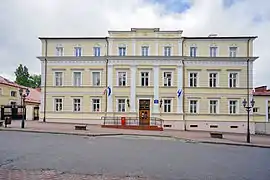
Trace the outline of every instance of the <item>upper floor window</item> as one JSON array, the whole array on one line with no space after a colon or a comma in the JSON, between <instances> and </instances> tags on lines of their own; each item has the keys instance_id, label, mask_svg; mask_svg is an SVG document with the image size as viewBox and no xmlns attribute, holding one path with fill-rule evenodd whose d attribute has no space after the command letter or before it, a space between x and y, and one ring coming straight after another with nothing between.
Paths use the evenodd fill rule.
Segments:
<instances>
[{"instance_id":1,"label":"upper floor window","mask_svg":"<svg viewBox=\"0 0 270 180\"><path fill-rule=\"evenodd\" d=\"M209 87L217 87L217 82L218 74L216 73L209 73Z\"/></svg>"},{"instance_id":2,"label":"upper floor window","mask_svg":"<svg viewBox=\"0 0 270 180\"><path fill-rule=\"evenodd\" d=\"M126 110L126 104L125 99L118 99L118 103L117 101L118 105L118 112L125 112Z\"/></svg>"},{"instance_id":3,"label":"upper floor window","mask_svg":"<svg viewBox=\"0 0 270 180\"><path fill-rule=\"evenodd\" d=\"M82 73L80 72L73 72L73 86L81 86L82 82Z\"/></svg>"},{"instance_id":4,"label":"upper floor window","mask_svg":"<svg viewBox=\"0 0 270 180\"><path fill-rule=\"evenodd\" d=\"M197 83L198 73L196 72L190 72L189 75L189 87L197 87Z\"/></svg>"},{"instance_id":5,"label":"upper floor window","mask_svg":"<svg viewBox=\"0 0 270 180\"><path fill-rule=\"evenodd\" d=\"M229 86L230 88L234 88L238 86L237 85L238 73L229 73Z\"/></svg>"},{"instance_id":6,"label":"upper floor window","mask_svg":"<svg viewBox=\"0 0 270 180\"><path fill-rule=\"evenodd\" d=\"M190 100L189 103L189 113L198 113L198 101L196 100Z\"/></svg>"},{"instance_id":7,"label":"upper floor window","mask_svg":"<svg viewBox=\"0 0 270 180\"><path fill-rule=\"evenodd\" d=\"M92 111L95 112L100 112L100 99L92 99Z\"/></svg>"},{"instance_id":8,"label":"upper floor window","mask_svg":"<svg viewBox=\"0 0 270 180\"><path fill-rule=\"evenodd\" d=\"M99 72L92 72L92 85L95 86L100 86L101 84L101 73Z\"/></svg>"},{"instance_id":9,"label":"upper floor window","mask_svg":"<svg viewBox=\"0 0 270 180\"><path fill-rule=\"evenodd\" d=\"M237 55L237 47L229 47L229 51L230 55L229 53L230 57L236 57Z\"/></svg>"},{"instance_id":10,"label":"upper floor window","mask_svg":"<svg viewBox=\"0 0 270 180\"><path fill-rule=\"evenodd\" d=\"M168 99L165 99L164 102L164 112L171 112L172 108L171 109L172 104L172 100Z\"/></svg>"},{"instance_id":11,"label":"upper floor window","mask_svg":"<svg viewBox=\"0 0 270 180\"><path fill-rule=\"evenodd\" d=\"M61 46L57 46L56 49L56 55L59 56L63 56L64 50L65 49Z\"/></svg>"},{"instance_id":12,"label":"upper floor window","mask_svg":"<svg viewBox=\"0 0 270 180\"><path fill-rule=\"evenodd\" d=\"M54 76L55 75L54 79L55 77L55 81L54 85L57 86L62 86L63 84L63 72L55 72Z\"/></svg>"},{"instance_id":13,"label":"upper floor window","mask_svg":"<svg viewBox=\"0 0 270 180\"><path fill-rule=\"evenodd\" d=\"M167 46L165 47L164 48L164 56L171 56L171 47Z\"/></svg>"},{"instance_id":14,"label":"upper floor window","mask_svg":"<svg viewBox=\"0 0 270 180\"><path fill-rule=\"evenodd\" d=\"M163 75L164 81L163 85L166 86L172 86L172 72L164 72Z\"/></svg>"},{"instance_id":15,"label":"upper floor window","mask_svg":"<svg viewBox=\"0 0 270 180\"><path fill-rule=\"evenodd\" d=\"M55 98L54 101L54 110L57 111L62 111L63 109L63 99L61 98Z\"/></svg>"},{"instance_id":16,"label":"upper floor window","mask_svg":"<svg viewBox=\"0 0 270 180\"><path fill-rule=\"evenodd\" d=\"M4 94L3 93L3 91L1 87L0 89L0 95Z\"/></svg>"},{"instance_id":17,"label":"upper floor window","mask_svg":"<svg viewBox=\"0 0 270 180\"><path fill-rule=\"evenodd\" d=\"M120 47L118 48L119 52L119 56L126 56L126 47Z\"/></svg>"},{"instance_id":18,"label":"upper floor window","mask_svg":"<svg viewBox=\"0 0 270 180\"><path fill-rule=\"evenodd\" d=\"M11 91L10 94L11 97L16 97L17 96L17 92L15 91Z\"/></svg>"},{"instance_id":19,"label":"upper floor window","mask_svg":"<svg viewBox=\"0 0 270 180\"><path fill-rule=\"evenodd\" d=\"M210 47L210 57L216 57L217 56L217 52L218 48L216 47Z\"/></svg>"},{"instance_id":20,"label":"upper floor window","mask_svg":"<svg viewBox=\"0 0 270 180\"><path fill-rule=\"evenodd\" d=\"M80 98L77 98L73 99L73 110L74 112L78 112L81 111L81 99Z\"/></svg>"},{"instance_id":21,"label":"upper floor window","mask_svg":"<svg viewBox=\"0 0 270 180\"><path fill-rule=\"evenodd\" d=\"M100 55L101 51L100 53L101 49L100 47L95 47L93 48L94 54L94 56L100 56Z\"/></svg>"},{"instance_id":22,"label":"upper floor window","mask_svg":"<svg viewBox=\"0 0 270 180\"><path fill-rule=\"evenodd\" d=\"M149 72L141 72L141 86L149 86Z\"/></svg>"},{"instance_id":23,"label":"upper floor window","mask_svg":"<svg viewBox=\"0 0 270 180\"><path fill-rule=\"evenodd\" d=\"M75 56L78 57L82 56L82 48L80 47L74 47L75 52Z\"/></svg>"},{"instance_id":24,"label":"upper floor window","mask_svg":"<svg viewBox=\"0 0 270 180\"><path fill-rule=\"evenodd\" d=\"M232 114L236 114L237 112L237 100L230 100L229 103L229 113Z\"/></svg>"},{"instance_id":25,"label":"upper floor window","mask_svg":"<svg viewBox=\"0 0 270 180\"><path fill-rule=\"evenodd\" d=\"M148 56L149 54L149 47L147 46L142 46L141 51L142 49L142 56Z\"/></svg>"},{"instance_id":26,"label":"upper floor window","mask_svg":"<svg viewBox=\"0 0 270 180\"><path fill-rule=\"evenodd\" d=\"M209 113L212 114L216 114L218 109L218 101L216 100L210 100L209 103Z\"/></svg>"},{"instance_id":27,"label":"upper floor window","mask_svg":"<svg viewBox=\"0 0 270 180\"><path fill-rule=\"evenodd\" d=\"M196 57L197 55L197 47L190 47L190 56L192 57Z\"/></svg>"},{"instance_id":28,"label":"upper floor window","mask_svg":"<svg viewBox=\"0 0 270 180\"><path fill-rule=\"evenodd\" d=\"M125 72L118 72L117 77L118 75L118 86L126 86L127 84L127 76L126 78L127 73Z\"/></svg>"}]
</instances>

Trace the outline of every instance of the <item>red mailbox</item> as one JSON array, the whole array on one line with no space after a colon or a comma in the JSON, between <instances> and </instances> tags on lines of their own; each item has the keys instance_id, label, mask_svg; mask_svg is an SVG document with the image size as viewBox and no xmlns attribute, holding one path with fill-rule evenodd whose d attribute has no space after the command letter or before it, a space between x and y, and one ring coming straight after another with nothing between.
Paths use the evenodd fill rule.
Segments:
<instances>
[{"instance_id":1,"label":"red mailbox","mask_svg":"<svg viewBox=\"0 0 270 180\"><path fill-rule=\"evenodd\" d=\"M121 125L124 126L126 125L126 117L121 117Z\"/></svg>"}]
</instances>

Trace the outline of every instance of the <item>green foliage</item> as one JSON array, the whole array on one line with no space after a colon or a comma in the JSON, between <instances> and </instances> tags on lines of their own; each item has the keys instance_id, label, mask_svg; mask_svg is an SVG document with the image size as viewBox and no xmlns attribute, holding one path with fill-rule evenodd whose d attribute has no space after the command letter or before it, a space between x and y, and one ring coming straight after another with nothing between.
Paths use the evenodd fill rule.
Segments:
<instances>
[{"instance_id":1,"label":"green foliage","mask_svg":"<svg viewBox=\"0 0 270 180\"><path fill-rule=\"evenodd\" d=\"M22 65L21 63L16 70L15 73L16 77L16 81L15 82L20 85L33 88L37 88L40 87L41 83L41 75L35 75L37 74L30 75L28 71L28 69L27 67Z\"/></svg>"}]
</instances>

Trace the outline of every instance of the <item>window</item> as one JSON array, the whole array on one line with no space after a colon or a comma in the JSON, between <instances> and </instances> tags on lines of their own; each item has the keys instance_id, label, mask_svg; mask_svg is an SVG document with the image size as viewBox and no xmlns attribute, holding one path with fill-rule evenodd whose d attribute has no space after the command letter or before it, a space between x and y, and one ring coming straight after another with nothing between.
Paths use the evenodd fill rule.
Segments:
<instances>
[{"instance_id":1,"label":"window","mask_svg":"<svg viewBox=\"0 0 270 180\"><path fill-rule=\"evenodd\" d=\"M170 99L165 99L164 102L164 112L171 112L171 105L172 103Z\"/></svg>"},{"instance_id":2,"label":"window","mask_svg":"<svg viewBox=\"0 0 270 180\"><path fill-rule=\"evenodd\" d=\"M82 79L81 75L82 76L81 72L73 72L73 86L81 86Z\"/></svg>"},{"instance_id":3,"label":"window","mask_svg":"<svg viewBox=\"0 0 270 180\"><path fill-rule=\"evenodd\" d=\"M119 47L119 56L126 56L126 47Z\"/></svg>"},{"instance_id":4,"label":"window","mask_svg":"<svg viewBox=\"0 0 270 180\"><path fill-rule=\"evenodd\" d=\"M56 47L56 55L59 56L63 56L64 50L65 49L61 46L57 46L59 47Z\"/></svg>"},{"instance_id":5,"label":"window","mask_svg":"<svg viewBox=\"0 0 270 180\"><path fill-rule=\"evenodd\" d=\"M94 47L93 52L94 50L94 56L100 56L100 47Z\"/></svg>"},{"instance_id":6,"label":"window","mask_svg":"<svg viewBox=\"0 0 270 180\"><path fill-rule=\"evenodd\" d=\"M149 72L141 72L141 86L149 86Z\"/></svg>"},{"instance_id":7,"label":"window","mask_svg":"<svg viewBox=\"0 0 270 180\"><path fill-rule=\"evenodd\" d=\"M63 84L63 72L57 72L53 73L55 74L55 86L62 86Z\"/></svg>"},{"instance_id":8,"label":"window","mask_svg":"<svg viewBox=\"0 0 270 180\"><path fill-rule=\"evenodd\" d=\"M74 112L78 112L81 111L81 99L77 98L75 99L73 99L73 110Z\"/></svg>"},{"instance_id":9,"label":"window","mask_svg":"<svg viewBox=\"0 0 270 180\"><path fill-rule=\"evenodd\" d=\"M164 79L164 86L172 86L172 72L165 72L163 73Z\"/></svg>"},{"instance_id":10,"label":"window","mask_svg":"<svg viewBox=\"0 0 270 180\"><path fill-rule=\"evenodd\" d=\"M10 94L11 97L16 97L17 96L17 92L15 91L11 91Z\"/></svg>"},{"instance_id":11,"label":"window","mask_svg":"<svg viewBox=\"0 0 270 180\"><path fill-rule=\"evenodd\" d=\"M216 57L217 55L217 47L210 47L210 57Z\"/></svg>"},{"instance_id":12,"label":"window","mask_svg":"<svg viewBox=\"0 0 270 180\"><path fill-rule=\"evenodd\" d=\"M197 87L197 83L198 73L189 73L189 86L192 87Z\"/></svg>"},{"instance_id":13,"label":"window","mask_svg":"<svg viewBox=\"0 0 270 180\"><path fill-rule=\"evenodd\" d=\"M143 57L144 56L148 56L149 52L147 51L149 51L149 47L147 46L142 46L141 49L142 53L141 51Z\"/></svg>"},{"instance_id":14,"label":"window","mask_svg":"<svg viewBox=\"0 0 270 180\"><path fill-rule=\"evenodd\" d=\"M12 106L16 106L17 103L13 101L11 101L10 104Z\"/></svg>"},{"instance_id":15,"label":"window","mask_svg":"<svg viewBox=\"0 0 270 180\"><path fill-rule=\"evenodd\" d=\"M236 114L237 110L237 101L235 100L230 100L229 103L229 113L232 114Z\"/></svg>"},{"instance_id":16,"label":"window","mask_svg":"<svg viewBox=\"0 0 270 180\"><path fill-rule=\"evenodd\" d=\"M237 87L237 79L238 73L229 73L229 86L230 88L234 88Z\"/></svg>"},{"instance_id":17,"label":"window","mask_svg":"<svg viewBox=\"0 0 270 180\"><path fill-rule=\"evenodd\" d=\"M218 101L216 100L210 100L209 103L209 112L212 114L216 114L218 110Z\"/></svg>"},{"instance_id":18,"label":"window","mask_svg":"<svg viewBox=\"0 0 270 180\"><path fill-rule=\"evenodd\" d=\"M258 107L254 107L253 110L254 113L256 113L260 110L259 109Z\"/></svg>"},{"instance_id":19,"label":"window","mask_svg":"<svg viewBox=\"0 0 270 180\"><path fill-rule=\"evenodd\" d=\"M164 47L164 56L171 56L171 47L170 47L166 46L168 47Z\"/></svg>"},{"instance_id":20,"label":"window","mask_svg":"<svg viewBox=\"0 0 270 180\"><path fill-rule=\"evenodd\" d=\"M100 72L92 72L92 80L93 86L100 86L101 84L101 80L100 82L101 76L100 78L101 74Z\"/></svg>"},{"instance_id":21,"label":"window","mask_svg":"<svg viewBox=\"0 0 270 180\"><path fill-rule=\"evenodd\" d=\"M100 99L92 99L92 109L93 107L92 111L95 112L100 112Z\"/></svg>"},{"instance_id":22,"label":"window","mask_svg":"<svg viewBox=\"0 0 270 180\"><path fill-rule=\"evenodd\" d=\"M54 107L55 111L58 111L56 112L61 111L63 110L63 99L59 98L55 98L54 103L55 104Z\"/></svg>"},{"instance_id":23,"label":"window","mask_svg":"<svg viewBox=\"0 0 270 180\"><path fill-rule=\"evenodd\" d=\"M209 73L209 87L217 87L217 82L218 74L216 73Z\"/></svg>"},{"instance_id":24,"label":"window","mask_svg":"<svg viewBox=\"0 0 270 180\"><path fill-rule=\"evenodd\" d=\"M0 89L0 95L4 94L3 93L3 91L1 87Z\"/></svg>"},{"instance_id":25,"label":"window","mask_svg":"<svg viewBox=\"0 0 270 180\"><path fill-rule=\"evenodd\" d=\"M230 55L229 53L230 57L236 57L237 53L237 47L229 47L229 51Z\"/></svg>"},{"instance_id":26,"label":"window","mask_svg":"<svg viewBox=\"0 0 270 180\"><path fill-rule=\"evenodd\" d=\"M126 72L118 72L118 86L126 86L127 84Z\"/></svg>"},{"instance_id":27,"label":"window","mask_svg":"<svg viewBox=\"0 0 270 180\"><path fill-rule=\"evenodd\" d=\"M124 106L126 106L125 99L118 99L118 112L125 112L126 111L126 107Z\"/></svg>"},{"instance_id":28,"label":"window","mask_svg":"<svg viewBox=\"0 0 270 180\"><path fill-rule=\"evenodd\" d=\"M189 105L189 112L192 113L197 113L198 111L198 106L197 108L198 104L198 101L196 100L190 100Z\"/></svg>"},{"instance_id":29,"label":"window","mask_svg":"<svg viewBox=\"0 0 270 180\"><path fill-rule=\"evenodd\" d=\"M82 48L80 47L76 47L74 48L75 52L75 56L77 57L80 57L82 54Z\"/></svg>"},{"instance_id":30,"label":"window","mask_svg":"<svg viewBox=\"0 0 270 180\"><path fill-rule=\"evenodd\" d=\"M197 49L197 47L190 47L190 56L192 57L196 57Z\"/></svg>"}]
</instances>

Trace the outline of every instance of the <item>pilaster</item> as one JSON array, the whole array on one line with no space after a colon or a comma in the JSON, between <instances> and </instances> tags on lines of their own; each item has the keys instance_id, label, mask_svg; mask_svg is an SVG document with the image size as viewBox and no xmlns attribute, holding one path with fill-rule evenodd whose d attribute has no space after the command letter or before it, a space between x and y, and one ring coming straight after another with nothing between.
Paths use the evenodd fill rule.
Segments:
<instances>
[{"instance_id":1,"label":"pilaster","mask_svg":"<svg viewBox=\"0 0 270 180\"><path fill-rule=\"evenodd\" d=\"M111 88L112 92L110 96L108 96L107 103L107 111L109 112L113 112L113 106L112 108L113 103L112 105L113 97L112 98L113 90L113 66L112 64L108 64L108 71L107 75L108 81L108 86Z\"/></svg>"},{"instance_id":2,"label":"pilaster","mask_svg":"<svg viewBox=\"0 0 270 180\"><path fill-rule=\"evenodd\" d=\"M177 101L177 113L183 113L183 67L182 65L178 65L177 68L177 90L182 90L182 92L179 98L177 95L178 95L176 91Z\"/></svg>"},{"instance_id":3,"label":"pilaster","mask_svg":"<svg viewBox=\"0 0 270 180\"><path fill-rule=\"evenodd\" d=\"M137 69L136 65L132 65L129 67L131 67L130 71L131 70L130 87L130 112L136 112L136 78L137 80L136 75L136 67Z\"/></svg>"},{"instance_id":4,"label":"pilaster","mask_svg":"<svg viewBox=\"0 0 270 180\"><path fill-rule=\"evenodd\" d=\"M159 73L159 65L154 65L154 74L153 72L154 76L154 100L159 100L159 76L160 78ZM159 113L159 102L158 104L154 104L154 108L153 109L154 113Z\"/></svg>"}]
</instances>

